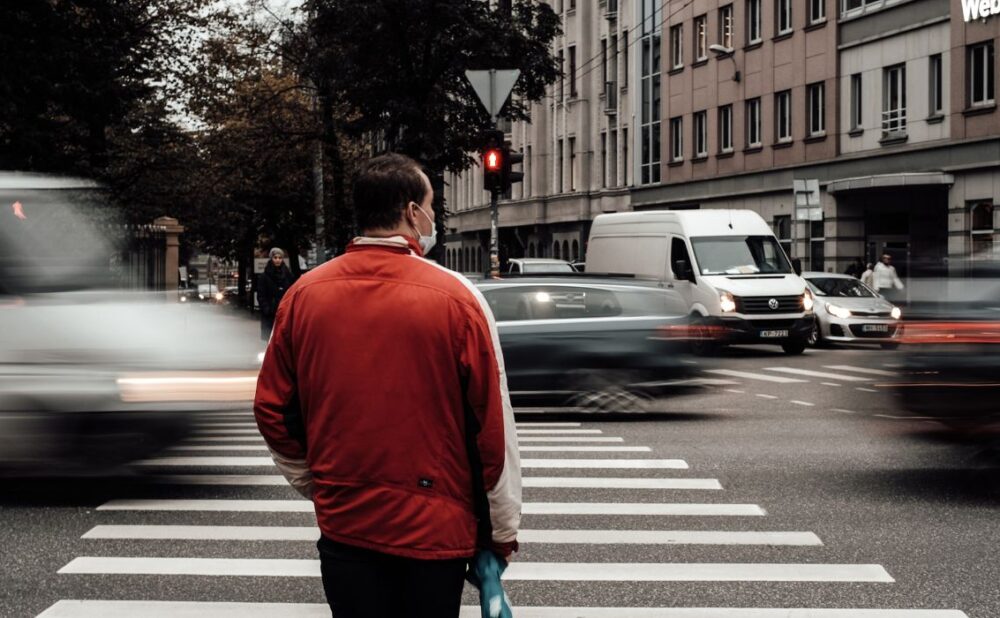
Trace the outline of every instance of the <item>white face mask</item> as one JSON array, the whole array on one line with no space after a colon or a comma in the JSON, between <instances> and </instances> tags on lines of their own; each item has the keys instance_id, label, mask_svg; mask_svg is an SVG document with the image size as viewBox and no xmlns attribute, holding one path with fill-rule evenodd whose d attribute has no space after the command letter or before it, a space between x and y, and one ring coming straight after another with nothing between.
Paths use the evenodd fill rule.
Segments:
<instances>
[{"instance_id":1,"label":"white face mask","mask_svg":"<svg viewBox=\"0 0 1000 618\"><path fill-rule=\"evenodd\" d=\"M431 231L429 235L424 235L420 233L419 227L415 227L418 234L418 243L425 257L432 250L436 243L436 231L433 219L428 216L418 204L417 209L431 224Z\"/></svg>"}]
</instances>

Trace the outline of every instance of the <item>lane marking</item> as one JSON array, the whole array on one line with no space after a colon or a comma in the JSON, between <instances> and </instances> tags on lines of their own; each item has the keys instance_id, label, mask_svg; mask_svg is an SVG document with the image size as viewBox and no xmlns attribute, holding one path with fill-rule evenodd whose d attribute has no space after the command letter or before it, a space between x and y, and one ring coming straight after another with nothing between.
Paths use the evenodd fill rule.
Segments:
<instances>
[{"instance_id":1,"label":"lane marking","mask_svg":"<svg viewBox=\"0 0 1000 618\"><path fill-rule=\"evenodd\" d=\"M869 378L831 373L790 367L766 367L765 370L804 376L819 378L831 379L847 381L862 382L870 381Z\"/></svg>"},{"instance_id":2,"label":"lane marking","mask_svg":"<svg viewBox=\"0 0 1000 618\"><path fill-rule=\"evenodd\" d=\"M843 386L842 384L827 382L822 382L821 384L823 385L835 387L839 387Z\"/></svg>"},{"instance_id":3,"label":"lane marking","mask_svg":"<svg viewBox=\"0 0 1000 618\"><path fill-rule=\"evenodd\" d=\"M848 582L891 583L895 581L882 566L873 564L804 564L760 563L620 563L524 562L512 561L502 576L505 581L602 581L631 582L635 581L788 582ZM59 574L189 575L230 577L237 576L260 577L320 577L319 561L311 559L236 559L125 557L96 557L84 556L76 558L59 570Z\"/></svg>"},{"instance_id":4,"label":"lane marking","mask_svg":"<svg viewBox=\"0 0 1000 618\"><path fill-rule=\"evenodd\" d=\"M592 437L588 436L574 437L566 437L554 436L550 437L540 436L518 436L518 443L534 442L557 443L619 443L624 442L624 438L620 437Z\"/></svg>"},{"instance_id":5,"label":"lane marking","mask_svg":"<svg viewBox=\"0 0 1000 618\"><path fill-rule=\"evenodd\" d=\"M823 546L822 541L813 532L727 531L657 530L575 530L522 530L518 532L518 541L530 543L565 544L589 544L628 545L632 544L665 545L681 544L688 545L757 545L780 546ZM179 540L294 541L314 542L321 536L317 526L288 527L284 526L216 526L194 525L101 525L93 528L80 538L87 539Z\"/></svg>"},{"instance_id":6,"label":"lane marking","mask_svg":"<svg viewBox=\"0 0 1000 618\"><path fill-rule=\"evenodd\" d=\"M568 468L591 469L689 469L687 464L684 460L672 459L522 459L521 468ZM163 457L144 460L134 464L141 466L170 466L267 467L273 467L273 462L270 457L184 456L186 457Z\"/></svg>"},{"instance_id":7,"label":"lane marking","mask_svg":"<svg viewBox=\"0 0 1000 618\"><path fill-rule=\"evenodd\" d=\"M847 365L824 365L825 368L859 373L863 373L881 376L893 377L899 374L898 373L883 370L870 368Z\"/></svg>"},{"instance_id":8,"label":"lane marking","mask_svg":"<svg viewBox=\"0 0 1000 618\"><path fill-rule=\"evenodd\" d=\"M528 515L634 515L695 516L763 516L767 513L757 505L748 504L641 503L558 502L527 502L522 504L522 513ZM99 506L96 510L107 511L215 512L294 513L314 513L313 502L302 499L286 500L192 499L113 499Z\"/></svg>"},{"instance_id":9,"label":"lane marking","mask_svg":"<svg viewBox=\"0 0 1000 618\"><path fill-rule=\"evenodd\" d=\"M580 427L582 423L578 422L516 422L516 427Z\"/></svg>"},{"instance_id":10,"label":"lane marking","mask_svg":"<svg viewBox=\"0 0 1000 618\"><path fill-rule=\"evenodd\" d=\"M790 400L791 403L803 406L813 407L815 404L809 402L797 400Z\"/></svg>"},{"instance_id":11,"label":"lane marking","mask_svg":"<svg viewBox=\"0 0 1000 618\"><path fill-rule=\"evenodd\" d=\"M758 380L784 384L793 383L804 383L809 381L804 380L764 374L724 369L712 369L705 372L721 375L726 375L732 377L737 377Z\"/></svg>"},{"instance_id":12,"label":"lane marking","mask_svg":"<svg viewBox=\"0 0 1000 618\"><path fill-rule=\"evenodd\" d=\"M520 452L651 452L650 447L640 446L519 446ZM269 452L267 445L179 445L166 449L170 451L258 451Z\"/></svg>"},{"instance_id":13,"label":"lane marking","mask_svg":"<svg viewBox=\"0 0 1000 618\"><path fill-rule=\"evenodd\" d=\"M186 618L331 618L328 604L170 601L59 600L36 618L177 618L182 616ZM558 607L520 606L516 608L518 618L800 618L969 618L964 612L958 610L910 609L752 608L686 608L632 607ZM459 618L479 618L481 614L480 606L463 606Z\"/></svg>"},{"instance_id":14,"label":"lane marking","mask_svg":"<svg viewBox=\"0 0 1000 618\"><path fill-rule=\"evenodd\" d=\"M657 489L680 490L721 490L722 486L717 479L661 478L622 478L600 477L540 477L524 476L521 485L526 488L582 488L605 489ZM282 475L199 475L171 475L158 477L154 479L165 484L189 485L246 486L288 486L287 482Z\"/></svg>"},{"instance_id":15,"label":"lane marking","mask_svg":"<svg viewBox=\"0 0 1000 618\"><path fill-rule=\"evenodd\" d=\"M768 399L777 399L778 397L773 395L758 393L757 392L756 396L761 398Z\"/></svg>"},{"instance_id":16,"label":"lane marking","mask_svg":"<svg viewBox=\"0 0 1000 618\"><path fill-rule=\"evenodd\" d=\"M856 414L856 412L851 410L835 408L834 407L833 411L846 414Z\"/></svg>"},{"instance_id":17,"label":"lane marking","mask_svg":"<svg viewBox=\"0 0 1000 618\"><path fill-rule=\"evenodd\" d=\"M197 428L195 435L202 436L230 436L261 435L258 429L213 429Z\"/></svg>"},{"instance_id":18,"label":"lane marking","mask_svg":"<svg viewBox=\"0 0 1000 618\"><path fill-rule=\"evenodd\" d=\"M873 389L861 387L857 387L858 392L859 391L875 393L879 391L875 390L877 389Z\"/></svg>"},{"instance_id":19,"label":"lane marking","mask_svg":"<svg viewBox=\"0 0 1000 618\"><path fill-rule=\"evenodd\" d=\"M745 392L744 390L734 389L724 389L725 391L726 392L738 394L744 394Z\"/></svg>"},{"instance_id":20,"label":"lane marking","mask_svg":"<svg viewBox=\"0 0 1000 618\"><path fill-rule=\"evenodd\" d=\"M588 435L603 434L602 430L594 429L518 429L517 433L520 435Z\"/></svg>"}]
</instances>

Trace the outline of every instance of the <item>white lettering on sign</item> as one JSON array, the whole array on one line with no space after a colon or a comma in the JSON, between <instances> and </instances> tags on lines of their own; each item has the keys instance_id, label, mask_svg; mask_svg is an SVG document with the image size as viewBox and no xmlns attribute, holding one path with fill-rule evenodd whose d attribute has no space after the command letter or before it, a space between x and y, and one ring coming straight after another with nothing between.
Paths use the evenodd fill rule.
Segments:
<instances>
[{"instance_id":1,"label":"white lettering on sign","mask_svg":"<svg viewBox=\"0 0 1000 618\"><path fill-rule=\"evenodd\" d=\"M980 19L985 19L992 15L1000 15L1000 0L961 0L964 20L966 22L974 21Z\"/></svg>"}]
</instances>

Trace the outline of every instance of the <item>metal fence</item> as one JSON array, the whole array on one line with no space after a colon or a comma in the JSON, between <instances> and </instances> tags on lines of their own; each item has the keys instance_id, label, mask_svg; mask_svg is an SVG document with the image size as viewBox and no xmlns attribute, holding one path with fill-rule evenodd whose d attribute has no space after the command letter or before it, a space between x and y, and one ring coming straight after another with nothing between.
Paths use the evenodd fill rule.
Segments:
<instances>
[{"instance_id":1,"label":"metal fence","mask_svg":"<svg viewBox=\"0 0 1000 618\"><path fill-rule=\"evenodd\" d=\"M118 250L111 258L111 273L116 287L133 290L165 291L165 264L166 242L164 229L158 225L125 225L117 226Z\"/></svg>"}]
</instances>

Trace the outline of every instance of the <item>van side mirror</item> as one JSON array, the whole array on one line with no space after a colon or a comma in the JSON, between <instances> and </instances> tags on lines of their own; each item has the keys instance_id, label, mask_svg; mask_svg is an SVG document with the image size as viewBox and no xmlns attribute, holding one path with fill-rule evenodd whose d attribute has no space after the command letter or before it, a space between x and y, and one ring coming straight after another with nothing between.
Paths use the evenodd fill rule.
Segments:
<instances>
[{"instance_id":1,"label":"van side mirror","mask_svg":"<svg viewBox=\"0 0 1000 618\"><path fill-rule=\"evenodd\" d=\"M802 263L801 258L795 258L791 260L793 269L796 275L801 276L802 272Z\"/></svg>"},{"instance_id":2,"label":"van side mirror","mask_svg":"<svg viewBox=\"0 0 1000 618\"><path fill-rule=\"evenodd\" d=\"M674 262L674 269L675 275L679 274L678 278L689 281L692 283L696 283L695 275L691 265L685 260L679 259Z\"/></svg>"}]
</instances>

